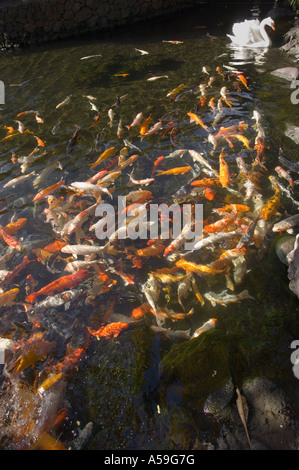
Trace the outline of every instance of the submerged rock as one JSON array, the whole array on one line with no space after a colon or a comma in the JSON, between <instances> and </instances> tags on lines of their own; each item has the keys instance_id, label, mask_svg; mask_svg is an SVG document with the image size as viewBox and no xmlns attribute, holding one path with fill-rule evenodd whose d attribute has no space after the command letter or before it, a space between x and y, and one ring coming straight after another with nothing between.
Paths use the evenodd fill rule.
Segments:
<instances>
[{"instance_id":1,"label":"submerged rock","mask_svg":"<svg viewBox=\"0 0 299 470\"><path fill-rule=\"evenodd\" d=\"M291 139L297 144L299 144L299 127L295 126L289 126L285 132L285 135Z\"/></svg>"},{"instance_id":2,"label":"submerged rock","mask_svg":"<svg viewBox=\"0 0 299 470\"><path fill-rule=\"evenodd\" d=\"M288 259L287 258L290 252L294 249L294 245L296 237L291 235L284 235L279 238L275 243L275 251L280 261L287 266L289 265Z\"/></svg>"},{"instance_id":3,"label":"submerged rock","mask_svg":"<svg viewBox=\"0 0 299 470\"><path fill-rule=\"evenodd\" d=\"M253 450L297 450L298 428L298 422L296 421L288 398L284 391L280 388L271 380L265 377L257 377L244 382L242 393L248 404L249 411L247 425L250 438L250 447L240 417L237 412L235 404L230 405L230 415L226 417L226 421L221 428L217 442L216 450L243 450L251 448Z\"/></svg>"},{"instance_id":4,"label":"submerged rock","mask_svg":"<svg viewBox=\"0 0 299 470\"><path fill-rule=\"evenodd\" d=\"M299 297L299 242L299 233L296 237L296 238L293 250L288 254L287 258L288 264L289 262L288 277L290 282L289 285L290 290Z\"/></svg>"},{"instance_id":5,"label":"submerged rock","mask_svg":"<svg viewBox=\"0 0 299 470\"><path fill-rule=\"evenodd\" d=\"M299 74L299 69L295 67L283 67L285 68L280 68L273 71L271 74L280 78L287 79L285 80L291 81L295 80L298 78Z\"/></svg>"},{"instance_id":6,"label":"submerged rock","mask_svg":"<svg viewBox=\"0 0 299 470\"><path fill-rule=\"evenodd\" d=\"M209 395L203 406L203 412L206 414L217 414L222 412L224 408L228 406L232 399L234 395L235 389L231 377L224 386L220 389Z\"/></svg>"}]
</instances>

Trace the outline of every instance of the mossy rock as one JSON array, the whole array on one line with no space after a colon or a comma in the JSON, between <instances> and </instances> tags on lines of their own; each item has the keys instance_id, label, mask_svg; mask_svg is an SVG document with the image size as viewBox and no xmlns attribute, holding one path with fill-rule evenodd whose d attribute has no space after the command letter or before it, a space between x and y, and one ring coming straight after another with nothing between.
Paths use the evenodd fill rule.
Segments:
<instances>
[{"instance_id":1,"label":"mossy rock","mask_svg":"<svg viewBox=\"0 0 299 470\"><path fill-rule=\"evenodd\" d=\"M167 389L173 387L175 383L179 383L181 387L182 399L200 401L213 392L220 389L227 381L231 375L230 369L231 363L232 338L227 335L222 331L216 330L204 333L198 337L186 342L174 345L162 360L161 377L160 384L163 395L163 385L165 397L167 393Z\"/></svg>"},{"instance_id":2,"label":"mossy rock","mask_svg":"<svg viewBox=\"0 0 299 470\"><path fill-rule=\"evenodd\" d=\"M91 449L117 449L133 447L136 439L141 439L140 444L143 449L150 445L149 441L156 432L155 415L155 389L158 385L159 371L158 367L160 356L155 357L152 351L164 349L163 341L156 345L157 338L150 328L142 323L135 323L130 329L122 333L116 338L95 340L89 350L89 357L86 366L72 375L68 388L68 398L77 413L76 419L80 422L82 426L91 421L95 426L96 431L91 445ZM165 348L169 347L168 343Z\"/></svg>"}]
</instances>

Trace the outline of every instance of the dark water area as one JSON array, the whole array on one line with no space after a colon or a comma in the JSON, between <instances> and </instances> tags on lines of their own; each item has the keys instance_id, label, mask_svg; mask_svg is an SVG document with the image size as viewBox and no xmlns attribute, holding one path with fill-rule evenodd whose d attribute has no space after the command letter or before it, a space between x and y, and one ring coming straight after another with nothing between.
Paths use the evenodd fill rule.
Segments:
<instances>
[{"instance_id":1,"label":"dark water area","mask_svg":"<svg viewBox=\"0 0 299 470\"><path fill-rule=\"evenodd\" d=\"M297 213L298 186L294 186L291 198L282 193L278 212L264 225L245 255L247 271L241 282L233 287L226 275L194 276L200 295L227 290L232 296L246 290L251 296L236 303L215 306L206 299L203 306L192 290L183 301L185 314L192 310L193 314L177 320L163 319L164 334L151 327L162 326L152 312L133 322L132 311L147 301L143 288L151 273L173 268L177 259L166 259L162 252L154 257L137 256L137 251L147 247L145 240L126 240L116 244L113 251L95 256L99 267L88 267L89 276L72 290L80 289L79 297L38 310L37 305L47 297L39 297L31 304L27 299L28 275L37 281L34 292L68 273L64 269L68 262L85 260L84 256L59 252L50 258L40 250L56 240L76 245L75 233L63 238L61 228L83 210L96 203L93 196L74 193L72 182L85 182L101 169L116 170L120 162L106 166L126 146L130 155L139 154L137 160L106 186L113 197L103 193L103 201L116 207L116 198L140 187L129 185L129 173L139 180L151 177L154 161L180 149L200 151L215 171L219 169L219 155L223 147L233 183L216 189L216 197L209 201L201 191L183 201L203 204L204 221L215 222L215 209L230 203L248 204L251 211L240 220L244 229L275 192L268 177L274 174L280 148L290 161L297 162L298 152L296 144L284 134L287 125L298 125L298 108L291 103L289 83L270 75L274 69L294 65L279 48L283 43L283 34L292 26L292 16L278 16L275 31L269 32L273 42L268 50L251 53L230 49L228 37L233 23L252 16L251 5L217 3L213 2L181 13L99 34L1 54L1 79L5 85L5 104L0 107L0 223L3 228L20 218L27 218L26 223L14 236L21 240L22 247L7 260L3 258L10 250L9 244L1 239L1 269L11 272L27 256L30 262L8 282L4 276L1 284L2 292L19 288L15 303L1 306L0 336L15 343L2 370L0 448L5 449L41 449L66 448L155 450L202 449L207 442L216 443L220 426L209 421L202 411L206 398L232 379L239 387L247 377L265 376L284 387L297 414L298 409L298 380L293 375L290 344L299 336L298 300L288 287L287 268L276 255L276 242L280 237L270 231L273 222ZM151 190L153 203L173 202L173 196L192 179L212 177L188 153L163 160L158 170L187 166L192 169L187 174L155 176L154 184L142 189ZM181 312L176 282L160 283L159 310ZM217 134L221 127L237 126L241 122L245 124L249 148L240 140L223 140L214 148L208 136ZM236 244L226 243L211 249L192 253L181 259L209 266ZM259 111L266 144L264 166L251 167L256 155L253 111ZM255 169L256 199L248 198L236 162L239 155L250 169ZM63 178L65 187L52 192L58 222L46 218L50 199L32 200L39 191L57 183ZM128 129L136 114L152 118L150 126L161 120L163 125L159 132L141 138L138 126ZM216 328L193 339L174 337L168 332L183 331L191 335L211 318L217 318ZM128 326L119 335L103 337L92 333L112 322L127 322ZM85 236L79 244L102 244L88 228L98 220L92 214L82 226ZM223 85L227 87L228 99L217 122L213 125ZM116 152L93 169L90 165L111 146ZM16 186L6 186L10 179L36 172ZM260 18L266 17L274 4L265 2L260 5ZM208 129L189 121L188 113L199 115ZM80 137L70 150L69 144L79 125ZM235 69L248 79L246 87L234 74ZM29 132L17 133L20 121ZM205 100L199 87L205 83ZM114 111L112 123L108 113L110 108ZM208 104L213 97L216 111ZM123 129L118 137L120 120ZM182 269L174 274L187 274Z\"/></svg>"}]
</instances>

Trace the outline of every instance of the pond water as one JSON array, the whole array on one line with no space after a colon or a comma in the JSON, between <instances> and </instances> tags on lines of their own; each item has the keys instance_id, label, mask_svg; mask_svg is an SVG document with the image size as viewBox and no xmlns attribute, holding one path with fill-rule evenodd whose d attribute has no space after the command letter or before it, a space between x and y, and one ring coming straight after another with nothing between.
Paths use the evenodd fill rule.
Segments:
<instances>
[{"instance_id":1,"label":"pond water","mask_svg":"<svg viewBox=\"0 0 299 470\"><path fill-rule=\"evenodd\" d=\"M197 441L211 441L217 437L217 429L202 416L203 403L209 394L222 387L231 375L239 386L246 377L264 375L283 385L291 397L294 408L298 409L298 381L293 377L290 344L299 334L298 301L288 288L287 267L276 256L275 242L280 236L270 231L275 221L297 212L298 186L294 185L291 197L281 191L279 206L271 218L263 223L243 253L236 258L245 262L245 274L237 283L232 262L221 264L219 257L236 246L241 236L189 253L181 245L173 258L163 254L171 239L155 245L157 256L144 255L148 240L120 240L92 258L97 263L88 265L88 276L75 285L64 284L31 300L29 296L54 280L71 274L66 263L86 260L83 255L59 251L50 253L42 249L57 240L66 245L104 245L89 228L99 219L91 211L82 223L83 235L63 231L69 221L96 202L94 195L77 191L71 183L87 181L100 170L120 170L120 174L105 185L98 179L102 200L116 208L117 196L125 196L140 188L151 192L150 199L142 200L154 203L190 203L203 205L204 226L235 213L230 206L223 215L214 211L230 204L247 204L248 211L235 217L233 226L223 229L244 231L275 192L269 176L275 176L286 188L289 183L275 173L280 149L290 161L296 161L298 153L295 143L284 135L287 124L297 125L298 109L291 103L289 84L272 76L271 70L292 64L279 49L289 22L278 21L271 49L248 56L230 48L228 37L233 22L251 15L247 9L231 12L222 6L216 14L205 5L177 15L99 35L16 51L2 56L1 79L5 85L5 104L1 108L0 223L3 228L19 219L26 219L24 225L10 235L19 240L22 247L10 248L16 242L1 236L1 269L15 275L3 274L2 292L19 289L11 305L1 299L0 336L13 342L2 374L1 449L74 447L80 432L85 427L90 447L96 449L173 449L196 448ZM222 150L229 168L230 184L204 188L189 185L190 181L215 177L219 170L219 156ZM247 290L250 297L232 303L212 305L205 293L220 293L225 290L233 297ZM154 134L140 136L140 124L127 128L139 113L151 119L149 127L161 121L161 126ZM72 288L73 296L55 305L41 306L41 302L58 293ZM157 309L132 322L132 311L150 299ZM255 188L252 196L237 163L240 156L249 169ZM197 338L190 339L194 332L212 318L217 318L216 328ZM151 178L154 164L161 155L151 186L130 185L129 173L138 180ZM178 281L171 275L194 281L178 303ZM62 180L64 185L49 193L52 197L32 201L38 193ZM116 321L123 329L113 337L100 328ZM239 126L223 138L218 137L216 144L208 136L217 136L221 127ZM193 270L191 263L216 269L212 276ZM257 162L256 137L264 136L261 160ZM187 173L164 175L158 172L187 166ZM112 155L91 168L102 153L112 147ZM201 153L208 165L195 161L188 150ZM145 296L147 281L160 296ZM16 185L6 185L14 178L31 174ZM260 134L253 118L253 111L260 113ZM196 113L204 125L191 121L188 113ZM131 155L138 155L129 167L121 166ZM129 156L115 158L125 146ZM177 330L187 332L181 337L170 334ZM165 158L175 151L183 149L185 153ZM162 268L168 279L160 277ZM17 132L22 124L26 132ZM13 271L23 261L22 269Z\"/></svg>"}]
</instances>

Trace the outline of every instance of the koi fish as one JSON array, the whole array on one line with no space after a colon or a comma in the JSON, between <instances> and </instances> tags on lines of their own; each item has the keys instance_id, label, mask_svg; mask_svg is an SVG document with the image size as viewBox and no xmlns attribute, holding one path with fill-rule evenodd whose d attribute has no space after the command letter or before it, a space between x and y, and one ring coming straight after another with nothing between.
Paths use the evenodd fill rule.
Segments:
<instances>
[{"instance_id":1,"label":"koi fish","mask_svg":"<svg viewBox=\"0 0 299 470\"><path fill-rule=\"evenodd\" d=\"M152 244L142 249L140 249L137 251L137 255L141 257L160 257L160 256L163 252L165 248L161 241L157 241L157 243Z\"/></svg>"},{"instance_id":2,"label":"koi fish","mask_svg":"<svg viewBox=\"0 0 299 470\"><path fill-rule=\"evenodd\" d=\"M251 90L250 89L248 86L247 80L244 76L244 75L240 73L236 73L233 75L236 75L239 80L240 80L247 90Z\"/></svg>"},{"instance_id":3,"label":"koi fish","mask_svg":"<svg viewBox=\"0 0 299 470\"><path fill-rule=\"evenodd\" d=\"M57 124L53 126L52 130L51 131L51 132L54 136L57 132L61 124L61 120L58 120Z\"/></svg>"},{"instance_id":4,"label":"koi fish","mask_svg":"<svg viewBox=\"0 0 299 470\"><path fill-rule=\"evenodd\" d=\"M217 319L216 318L212 318L206 322L200 327L192 334L191 339L197 338L200 335L204 332L215 328L217 321Z\"/></svg>"},{"instance_id":5,"label":"koi fish","mask_svg":"<svg viewBox=\"0 0 299 470\"><path fill-rule=\"evenodd\" d=\"M234 138L235 138L243 143L245 147L249 149L251 148L250 145L250 141L244 136L240 134L234 134L229 137Z\"/></svg>"},{"instance_id":6,"label":"koi fish","mask_svg":"<svg viewBox=\"0 0 299 470\"><path fill-rule=\"evenodd\" d=\"M155 126L153 126L146 131L145 131L143 135L146 136L152 135L153 134L157 132L161 129L162 125L162 121L158 121L158 122L153 125Z\"/></svg>"},{"instance_id":7,"label":"koi fish","mask_svg":"<svg viewBox=\"0 0 299 470\"><path fill-rule=\"evenodd\" d=\"M164 40L161 42L169 43L177 45L178 44L182 44L183 42L184 41L174 40Z\"/></svg>"},{"instance_id":8,"label":"koi fish","mask_svg":"<svg viewBox=\"0 0 299 470\"><path fill-rule=\"evenodd\" d=\"M83 280L88 277L89 274L87 269L82 269L73 274L68 275L57 279L44 287L38 291L31 294L26 298L26 302L30 302L30 303L34 302L37 297L43 295L52 295L56 292L61 292L67 289L71 289L81 282Z\"/></svg>"},{"instance_id":9,"label":"koi fish","mask_svg":"<svg viewBox=\"0 0 299 470\"><path fill-rule=\"evenodd\" d=\"M275 191L274 195L270 198L261 211L260 218L264 220L269 220L277 211L280 205L280 196L281 192L278 186L274 185L275 187Z\"/></svg>"},{"instance_id":10,"label":"koi fish","mask_svg":"<svg viewBox=\"0 0 299 470\"><path fill-rule=\"evenodd\" d=\"M112 147L111 147L107 149L103 152L101 154L98 159L94 163L90 164L90 166L92 169L96 167L98 165L103 161L105 160L114 152L115 148L113 145Z\"/></svg>"},{"instance_id":11,"label":"koi fish","mask_svg":"<svg viewBox=\"0 0 299 470\"><path fill-rule=\"evenodd\" d=\"M204 195L206 199L212 201L210 200L214 200L216 193L216 191L211 188L207 187L204 191Z\"/></svg>"},{"instance_id":12,"label":"koi fish","mask_svg":"<svg viewBox=\"0 0 299 470\"><path fill-rule=\"evenodd\" d=\"M219 175L217 171L212 168L212 167L203 156L202 154L194 150L188 150L188 151L191 156L193 160L200 163L210 170L214 175L218 177Z\"/></svg>"},{"instance_id":13,"label":"koi fish","mask_svg":"<svg viewBox=\"0 0 299 470\"><path fill-rule=\"evenodd\" d=\"M299 222L299 214L296 214L280 221L273 225L272 230L274 232L280 232L289 230L296 226L298 226Z\"/></svg>"},{"instance_id":14,"label":"koi fish","mask_svg":"<svg viewBox=\"0 0 299 470\"><path fill-rule=\"evenodd\" d=\"M44 123L44 121L36 112L35 114L35 118L38 123Z\"/></svg>"},{"instance_id":15,"label":"koi fish","mask_svg":"<svg viewBox=\"0 0 299 470\"><path fill-rule=\"evenodd\" d=\"M143 117L143 113L141 112L136 115L136 116L133 120L131 124L126 126L128 129L129 131L132 127L136 127L135 126L140 124L142 121Z\"/></svg>"},{"instance_id":16,"label":"koi fish","mask_svg":"<svg viewBox=\"0 0 299 470\"><path fill-rule=\"evenodd\" d=\"M104 192L104 194L107 194L112 200L113 196L112 195L107 188L101 186L98 184L102 184L102 181L100 181L96 184L89 183L83 182L75 182L71 183L71 187L77 189L80 193L88 195L92 195L94 197L98 200Z\"/></svg>"},{"instance_id":17,"label":"koi fish","mask_svg":"<svg viewBox=\"0 0 299 470\"><path fill-rule=\"evenodd\" d=\"M17 288L15 288L0 294L0 307L6 306L10 306L12 305L14 300L18 294L19 293L19 289Z\"/></svg>"},{"instance_id":18,"label":"koi fish","mask_svg":"<svg viewBox=\"0 0 299 470\"><path fill-rule=\"evenodd\" d=\"M146 314L150 312L151 308L150 304L147 302L145 302L138 307L132 310L131 317L132 318L136 320L137 319L143 318Z\"/></svg>"},{"instance_id":19,"label":"koi fish","mask_svg":"<svg viewBox=\"0 0 299 470\"><path fill-rule=\"evenodd\" d=\"M206 130L208 130L207 127L202 120L197 114L190 112L191 113L187 113L190 118L190 122L195 122Z\"/></svg>"},{"instance_id":20,"label":"koi fish","mask_svg":"<svg viewBox=\"0 0 299 470\"><path fill-rule=\"evenodd\" d=\"M229 167L224 157L224 154L223 149L219 155L219 180L223 188L227 187L230 180Z\"/></svg>"},{"instance_id":21,"label":"koi fish","mask_svg":"<svg viewBox=\"0 0 299 470\"><path fill-rule=\"evenodd\" d=\"M144 120L140 127L140 129L139 133L141 136L145 135L145 134L148 130L150 121L152 120L151 116L150 116Z\"/></svg>"},{"instance_id":22,"label":"koi fish","mask_svg":"<svg viewBox=\"0 0 299 470\"><path fill-rule=\"evenodd\" d=\"M51 375L46 379L42 382L42 384L38 387L37 391L39 395L43 395L44 393L45 392L56 383L63 378L63 375L61 371L60 373ZM63 449L65 449L64 446Z\"/></svg>"},{"instance_id":23,"label":"koi fish","mask_svg":"<svg viewBox=\"0 0 299 470\"><path fill-rule=\"evenodd\" d=\"M154 76L147 78L147 81L153 81L163 78L168 78L168 75L162 75L158 76Z\"/></svg>"},{"instance_id":24,"label":"koi fish","mask_svg":"<svg viewBox=\"0 0 299 470\"><path fill-rule=\"evenodd\" d=\"M192 170L193 169L189 166L184 166L186 167L178 167L167 170L158 170L156 174L159 176L162 175L175 175L184 174Z\"/></svg>"},{"instance_id":25,"label":"koi fish","mask_svg":"<svg viewBox=\"0 0 299 470\"><path fill-rule=\"evenodd\" d=\"M9 235L13 236L14 235L26 224L27 220L26 218L19 218L16 222L12 222L8 224L4 227L5 232Z\"/></svg>"},{"instance_id":26,"label":"koi fish","mask_svg":"<svg viewBox=\"0 0 299 470\"><path fill-rule=\"evenodd\" d=\"M35 195L33 199L33 202L35 202L45 198L61 187L65 185L65 181L64 180L60 180L60 181L42 190Z\"/></svg>"},{"instance_id":27,"label":"koi fish","mask_svg":"<svg viewBox=\"0 0 299 470\"><path fill-rule=\"evenodd\" d=\"M148 178L140 180L138 180L134 179L132 175L134 170L133 170L130 175L128 175L130 179L130 183L133 184L144 186L147 186L153 183L156 180L153 178Z\"/></svg>"},{"instance_id":28,"label":"koi fish","mask_svg":"<svg viewBox=\"0 0 299 470\"><path fill-rule=\"evenodd\" d=\"M216 186L221 185L220 181L218 177L214 177L216 178L204 178L200 180L195 180L190 183L192 185L190 186L199 187L205 187Z\"/></svg>"},{"instance_id":29,"label":"koi fish","mask_svg":"<svg viewBox=\"0 0 299 470\"><path fill-rule=\"evenodd\" d=\"M18 239L8 234L4 229L0 227L0 234L7 245L11 246L17 249L17 250L21 250L22 247L21 244Z\"/></svg>"},{"instance_id":30,"label":"koi fish","mask_svg":"<svg viewBox=\"0 0 299 470\"><path fill-rule=\"evenodd\" d=\"M225 289L222 293L218 294L212 293L214 292L209 292L203 295L211 302L211 303L214 308L217 304L219 304L226 307L228 303L235 303L239 302L244 299L251 299L256 300L251 296L250 296L247 290L242 291L242 292L237 295L228 294L228 291Z\"/></svg>"},{"instance_id":31,"label":"koi fish","mask_svg":"<svg viewBox=\"0 0 299 470\"><path fill-rule=\"evenodd\" d=\"M186 331L182 330L174 330L170 328L165 328L161 326L153 325L149 327L156 333L161 333L163 334L170 339L181 339L190 340L190 330Z\"/></svg>"},{"instance_id":32,"label":"koi fish","mask_svg":"<svg viewBox=\"0 0 299 470\"><path fill-rule=\"evenodd\" d=\"M275 170L279 176L285 179L289 182L290 185L293 185L293 181L291 175L285 170L281 167L276 165Z\"/></svg>"},{"instance_id":33,"label":"koi fish","mask_svg":"<svg viewBox=\"0 0 299 470\"><path fill-rule=\"evenodd\" d=\"M94 330L89 327L87 327L88 331L94 336L99 337L103 337L107 339L112 337L116 338L121 332L129 328L129 324L124 322L113 322L104 326L100 327L98 330Z\"/></svg>"},{"instance_id":34,"label":"koi fish","mask_svg":"<svg viewBox=\"0 0 299 470\"><path fill-rule=\"evenodd\" d=\"M69 253L79 255L88 255L101 252L104 250L105 246L97 246L84 244L82 245L65 245L65 246L61 248L61 252L65 253Z\"/></svg>"},{"instance_id":35,"label":"koi fish","mask_svg":"<svg viewBox=\"0 0 299 470\"><path fill-rule=\"evenodd\" d=\"M176 252L185 242L186 240L192 232L192 224L186 224L181 233L166 247L164 251L163 256L167 256L172 253Z\"/></svg>"},{"instance_id":36,"label":"koi fish","mask_svg":"<svg viewBox=\"0 0 299 470\"><path fill-rule=\"evenodd\" d=\"M13 189L16 185L21 183L28 179L34 175L35 175L35 171L34 171L30 173L25 175L22 175L18 177L12 179L4 185L3 184L3 188L12 187Z\"/></svg>"},{"instance_id":37,"label":"koi fish","mask_svg":"<svg viewBox=\"0 0 299 470\"><path fill-rule=\"evenodd\" d=\"M136 51L141 53L141 55L147 55L150 53L148 51L136 48L135 49Z\"/></svg>"},{"instance_id":38,"label":"koi fish","mask_svg":"<svg viewBox=\"0 0 299 470\"><path fill-rule=\"evenodd\" d=\"M213 245L215 243L219 243L228 238L232 238L237 235L238 235L239 231L229 231L231 232L227 232L215 233L196 242L192 250L196 250L208 247L209 245Z\"/></svg>"},{"instance_id":39,"label":"koi fish","mask_svg":"<svg viewBox=\"0 0 299 470\"><path fill-rule=\"evenodd\" d=\"M222 231L222 230L230 225L232 225L235 221L236 216L233 214L230 215L222 218L211 224L204 226L203 230L204 232L213 233Z\"/></svg>"},{"instance_id":40,"label":"koi fish","mask_svg":"<svg viewBox=\"0 0 299 470\"><path fill-rule=\"evenodd\" d=\"M206 265L199 265L195 263L183 260L180 260L175 263L177 267L181 268L187 272L187 273L194 272L197 274L201 275L205 274L213 276L217 274L223 273L226 272L226 269L222 270L219 270L210 266Z\"/></svg>"},{"instance_id":41,"label":"koi fish","mask_svg":"<svg viewBox=\"0 0 299 470\"><path fill-rule=\"evenodd\" d=\"M185 86L186 85L182 84L180 85L174 89L169 92L168 92L166 96L169 97L176 94L184 88Z\"/></svg>"},{"instance_id":42,"label":"koi fish","mask_svg":"<svg viewBox=\"0 0 299 470\"><path fill-rule=\"evenodd\" d=\"M76 126L77 128L73 134L71 138L68 143L66 150L66 153L69 154L73 151L77 144L79 139L80 139L80 135L81 129L79 126Z\"/></svg>"},{"instance_id":43,"label":"koi fish","mask_svg":"<svg viewBox=\"0 0 299 470\"><path fill-rule=\"evenodd\" d=\"M151 176L153 178L156 171L157 167L161 164L165 157L163 156L161 156L157 158L154 163Z\"/></svg>"},{"instance_id":44,"label":"koi fish","mask_svg":"<svg viewBox=\"0 0 299 470\"><path fill-rule=\"evenodd\" d=\"M66 97L63 101L56 105L56 109L57 109L66 104L70 102L71 95L70 95Z\"/></svg>"}]
</instances>

